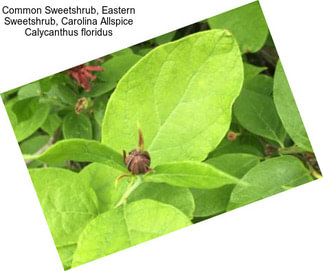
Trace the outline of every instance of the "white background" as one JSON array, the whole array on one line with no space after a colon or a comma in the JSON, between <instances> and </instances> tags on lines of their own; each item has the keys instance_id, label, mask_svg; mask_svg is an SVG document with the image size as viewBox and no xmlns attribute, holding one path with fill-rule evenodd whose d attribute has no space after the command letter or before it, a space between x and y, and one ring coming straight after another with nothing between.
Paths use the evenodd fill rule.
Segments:
<instances>
[{"instance_id":1,"label":"white background","mask_svg":"<svg viewBox=\"0 0 323 271\"><path fill-rule=\"evenodd\" d=\"M323 230L322 208L323 202L323 184L321 180L288 191L189 227L76 268L74 270L211 270L281 271L292 270L322 270ZM146 0L110 1L77 1L80 6L100 3L133 7L137 8L136 25L132 28L124 28L112 38L71 39L65 38L46 39L28 38L17 31L9 31L1 25L0 30L1 43L0 56L0 90L5 91L145 40L252 1L234 0L211 1L200 0L193 3L169 0L157 1ZM21 155L19 148L2 103L0 102L0 206L1 210L0 227L0 270L62 270L61 264ZM323 109L322 104L322 34L323 18L320 0L295 1L289 0L260 0L270 29L316 154L322 167L323 155L322 137L323 133L322 121ZM45 0L9 0L10 6L32 6L47 5ZM75 0L54 1L57 7L61 3L75 5ZM47 2L53 6L53 1Z\"/></svg>"}]
</instances>

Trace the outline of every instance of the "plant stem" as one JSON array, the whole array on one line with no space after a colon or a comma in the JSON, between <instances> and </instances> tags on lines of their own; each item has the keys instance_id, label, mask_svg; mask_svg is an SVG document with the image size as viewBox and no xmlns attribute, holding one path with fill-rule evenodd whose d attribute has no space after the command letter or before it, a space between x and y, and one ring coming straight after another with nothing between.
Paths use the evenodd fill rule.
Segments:
<instances>
[{"instance_id":1,"label":"plant stem","mask_svg":"<svg viewBox=\"0 0 323 271\"><path fill-rule=\"evenodd\" d=\"M295 145L294 146L282 148L279 148L278 150L280 154L289 154L302 153L306 152L305 150Z\"/></svg>"},{"instance_id":2,"label":"plant stem","mask_svg":"<svg viewBox=\"0 0 323 271\"><path fill-rule=\"evenodd\" d=\"M116 204L114 208L116 208L126 203L127 200L130 195L142 182L142 178L139 174L137 177L137 179L132 185L128 187L124 194L122 196L118 203Z\"/></svg>"}]
</instances>

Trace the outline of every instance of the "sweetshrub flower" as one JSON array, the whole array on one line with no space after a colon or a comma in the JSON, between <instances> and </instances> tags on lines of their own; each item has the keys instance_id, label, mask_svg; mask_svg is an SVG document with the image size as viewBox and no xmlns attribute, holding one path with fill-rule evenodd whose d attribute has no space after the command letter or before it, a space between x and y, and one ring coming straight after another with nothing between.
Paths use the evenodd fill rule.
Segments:
<instances>
[{"instance_id":1,"label":"sweetshrub flower","mask_svg":"<svg viewBox=\"0 0 323 271\"><path fill-rule=\"evenodd\" d=\"M89 80L91 80L93 82L96 78L97 77L90 72L95 71L104 71L104 69L102 67L98 66L94 66L88 65L90 66L84 66L86 65L82 64L68 70L69 75L81 86L85 89L86 93L90 91L90 84Z\"/></svg>"}]
</instances>

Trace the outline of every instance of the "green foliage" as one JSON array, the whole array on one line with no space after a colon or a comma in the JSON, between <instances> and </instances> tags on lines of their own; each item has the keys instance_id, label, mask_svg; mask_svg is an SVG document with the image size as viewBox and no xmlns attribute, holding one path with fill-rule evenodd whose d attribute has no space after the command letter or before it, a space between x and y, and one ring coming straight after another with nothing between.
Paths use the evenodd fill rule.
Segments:
<instances>
[{"instance_id":1,"label":"green foliage","mask_svg":"<svg viewBox=\"0 0 323 271\"><path fill-rule=\"evenodd\" d=\"M37 98L27 98L29 99L24 99L16 102L10 107L12 116L11 115L11 119L15 117L15 121L12 121L13 128L18 142L19 142L31 135L45 122L49 113L50 107L48 104L43 104L39 102Z\"/></svg>"},{"instance_id":2,"label":"green foliage","mask_svg":"<svg viewBox=\"0 0 323 271\"><path fill-rule=\"evenodd\" d=\"M286 130L295 143L297 145L308 151L312 151L312 148L298 110L288 82L282 66L280 62L279 62L276 69L274 81L274 101L279 115Z\"/></svg>"},{"instance_id":3,"label":"green foliage","mask_svg":"<svg viewBox=\"0 0 323 271\"><path fill-rule=\"evenodd\" d=\"M80 265L87 262L123 249L146 241L189 225L191 224L190 220L180 211L171 205L165 204L153 200L145 199L144 200L136 201L128 205L117 208L100 215L88 224L80 237L76 251L73 260L73 267Z\"/></svg>"},{"instance_id":4,"label":"green foliage","mask_svg":"<svg viewBox=\"0 0 323 271\"><path fill-rule=\"evenodd\" d=\"M229 210L236 208L267 197L286 190L284 186L293 187L308 182L312 180L311 174L297 158L290 156L283 156L281 157L273 158L261 163L253 168L243 177L243 181L249 184L248 186L244 185L237 185L233 190L228 207Z\"/></svg>"},{"instance_id":5,"label":"green foliage","mask_svg":"<svg viewBox=\"0 0 323 271\"><path fill-rule=\"evenodd\" d=\"M63 132L64 138L68 139L75 138L92 139L92 126L91 122L89 118L83 114L77 114L73 112L72 112L65 116L63 123Z\"/></svg>"},{"instance_id":6,"label":"green foliage","mask_svg":"<svg viewBox=\"0 0 323 271\"><path fill-rule=\"evenodd\" d=\"M243 72L240 54L237 44L228 32L221 30L214 30L198 33L158 47L141 59L120 81L108 104L102 128L102 142L119 151L123 149L130 150L136 146L136 128L138 121L145 135L145 146L152 157L152 166L167 162L189 160L202 161L212 149L219 144L230 124L232 103L239 94L243 78ZM226 99L217 99L222 95ZM194 118L189 117L194 111ZM172 135L170 140L168 135Z\"/></svg>"},{"instance_id":7,"label":"green foliage","mask_svg":"<svg viewBox=\"0 0 323 271\"><path fill-rule=\"evenodd\" d=\"M211 217L305 183L320 176L320 171L280 62L276 65L278 56L257 1L242 7L155 38L7 92L1 95L17 138L64 267L68 269ZM143 139L138 140L138 127L140 127ZM142 174L131 174L139 169Z\"/></svg>"},{"instance_id":8,"label":"green foliage","mask_svg":"<svg viewBox=\"0 0 323 271\"><path fill-rule=\"evenodd\" d=\"M268 139L276 141L280 146L284 146L283 142L285 137L285 131L280 119L278 115L272 98L260 93L257 93L244 88L241 94L234 105L234 113L237 119L242 126L252 133L257 135L262 136Z\"/></svg>"},{"instance_id":9,"label":"green foliage","mask_svg":"<svg viewBox=\"0 0 323 271\"><path fill-rule=\"evenodd\" d=\"M101 80L108 82L113 82L117 83L124 74L142 57L131 52L127 53L113 56L111 60L105 62L102 66L103 67L105 71L101 73L98 75Z\"/></svg>"},{"instance_id":10,"label":"green foliage","mask_svg":"<svg viewBox=\"0 0 323 271\"><path fill-rule=\"evenodd\" d=\"M49 114L45 122L42 124L41 129L47 133L48 135L53 136L57 130L60 126L62 122L61 118L59 117L57 113L53 113L55 114Z\"/></svg>"},{"instance_id":11,"label":"green foliage","mask_svg":"<svg viewBox=\"0 0 323 271\"><path fill-rule=\"evenodd\" d=\"M171 205L175 207L184 213L188 218L192 218L195 207L194 199L189 189L187 188L173 186L165 183L143 183L129 196L128 201L129 202L135 201L143 199L150 199L154 200Z\"/></svg>"},{"instance_id":12,"label":"green foliage","mask_svg":"<svg viewBox=\"0 0 323 271\"><path fill-rule=\"evenodd\" d=\"M81 178L88 181L89 184L95 192L98 199L99 205L99 211L102 213L114 207L128 186L126 182L120 182L117 186L115 181L120 174L124 173L124 172L104 164L100 163L92 163L84 168L80 173Z\"/></svg>"},{"instance_id":13,"label":"green foliage","mask_svg":"<svg viewBox=\"0 0 323 271\"><path fill-rule=\"evenodd\" d=\"M172 41L175 36L176 32L177 31L173 31L168 33L167 33L158 37L157 37L154 39L157 44L162 44Z\"/></svg>"},{"instance_id":14,"label":"green foliage","mask_svg":"<svg viewBox=\"0 0 323 271\"><path fill-rule=\"evenodd\" d=\"M97 162L109 165L111 165L116 168L124 169L124 166L121 155L105 145L93 140L75 139L71 139L67 140L63 140L58 142L40 155L36 158L46 163L57 162L62 162L70 160L74 161L83 162Z\"/></svg>"},{"instance_id":15,"label":"green foliage","mask_svg":"<svg viewBox=\"0 0 323 271\"><path fill-rule=\"evenodd\" d=\"M40 82L38 81L31 83L24 86L19 89L18 92L17 97L18 95L18 99L23 100L21 99L26 99L39 96L41 93L41 89Z\"/></svg>"},{"instance_id":16,"label":"green foliage","mask_svg":"<svg viewBox=\"0 0 323 271\"><path fill-rule=\"evenodd\" d=\"M244 62L244 82L247 82L248 80L253 78L257 75L268 68L265 67L260 67L250 64L246 62Z\"/></svg>"},{"instance_id":17,"label":"green foliage","mask_svg":"<svg viewBox=\"0 0 323 271\"><path fill-rule=\"evenodd\" d=\"M77 174L65 169L47 168L30 170L30 174L36 191L57 248L65 250L66 246L76 246L79 236L85 227L98 213L98 206L97 199L93 190L84 182L78 178ZM73 248L66 251L61 251L61 255L63 262L69 262L69 258L73 253Z\"/></svg>"},{"instance_id":18,"label":"green foliage","mask_svg":"<svg viewBox=\"0 0 323 271\"><path fill-rule=\"evenodd\" d=\"M239 180L232 176L205 163L193 162L175 162L163 164L156 167L154 171L146 176L144 180L149 182L166 183L176 186L194 188L208 189L220 187L227 184L235 184L239 182Z\"/></svg>"},{"instance_id":19,"label":"green foliage","mask_svg":"<svg viewBox=\"0 0 323 271\"><path fill-rule=\"evenodd\" d=\"M260 158L257 156L249 154L241 153L230 153L226 154L223 154L223 155L206 160L206 163L210 164L216 168L221 170L229 174L238 178L242 178L246 172L248 172L251 168L255 166L260 162Z\"/></svg>"},{"instance_id":20,"label":"green foliage","mask_svg":"<svg viewBox=\"0 0 323 271\"><path fill-rule=\"evenodd\" d=\"M268 35L268 28L264 17L262 12L258 1L252 3L235 9L208 19L208 22L211 28L224 28L229 30L234 36L237 40L240 46L242 52L255 52L259 50L265 43Z\"/></svg>"},{"instance_id":21,"label":"green foliage","mask_svg":"<svg viewBox=\"0 0 323 271\"><path fill-rule=\"evenodd\" d=\"M205 217L214 215L222 213L225 211L231 195L231 193L235 185L226 185L216 189L191 189L192 194L193 194L196 206L194 216L197 217ZM206 164L207 163L239 179L243 177L250 169L259 164L260 160L258 156L253 155L244 153L228 153L206 160Z\"/></svg>"}]
</instances>

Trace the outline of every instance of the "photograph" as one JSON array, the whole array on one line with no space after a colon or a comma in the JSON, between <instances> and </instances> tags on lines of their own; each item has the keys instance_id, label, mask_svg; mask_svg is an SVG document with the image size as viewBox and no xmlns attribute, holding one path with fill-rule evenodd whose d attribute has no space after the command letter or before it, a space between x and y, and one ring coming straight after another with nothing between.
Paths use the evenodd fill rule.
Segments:
<instances>
[{"instance_id":1,"label":"photograph","mask_svg":"<svg viewBox=\"0 0 323 271\"><path fill-rule=\"evenodd\" d=\"M256 1L134 45L5 92L1 96L31 179L25 181L32 182L63 266L67 270L246 205L321 178L321 172L289 84L271 34L258 1Z\"/></svg>"}]
</instances>

